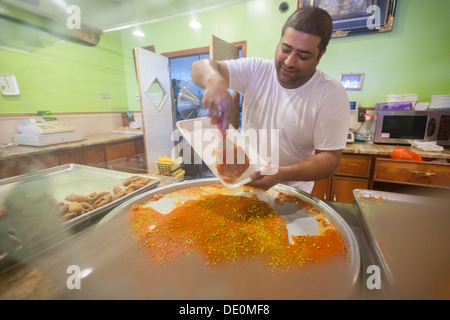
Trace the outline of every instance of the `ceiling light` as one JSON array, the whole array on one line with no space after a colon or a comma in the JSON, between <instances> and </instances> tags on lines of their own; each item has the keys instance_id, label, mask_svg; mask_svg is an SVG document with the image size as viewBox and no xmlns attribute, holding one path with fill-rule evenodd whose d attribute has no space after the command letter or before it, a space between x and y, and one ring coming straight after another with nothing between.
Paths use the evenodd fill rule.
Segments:
<instances>
[{"instance_id":1,"label":"ceiling light","mask_svg":"<svg viewBox=\"0 0 450 320\"><path fill-rule=\"evenodd\" d=\"M143 31L135 30L137 31L133 31L133 35L134 35L138 37L145 37L145 33L141 32Z\"/></svg>"},{"instance_id":2,"label":"ceiling light","mask_svg":"<svg viewBox=\"0 0 450 320\"><path fill-rule=\"evenodd\" d=\"M190 27L194 29L202 28L200 27L202 26L199 22L195 21L193 21L189 23L189 27Z\"/></svg>"}]
</instances>

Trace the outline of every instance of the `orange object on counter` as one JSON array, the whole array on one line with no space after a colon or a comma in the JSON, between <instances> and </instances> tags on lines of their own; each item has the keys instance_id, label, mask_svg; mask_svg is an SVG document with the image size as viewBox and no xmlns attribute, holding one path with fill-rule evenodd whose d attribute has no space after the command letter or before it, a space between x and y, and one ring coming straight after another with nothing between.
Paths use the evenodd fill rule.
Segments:
<instances>
[{"instance_id":1,"label":"orange object on counter","mask_svg":"<svg viewBox=\"0 0 450 320\"><path fill-rule=\"evenodd\" d=\"M397 145L391 154L391 159L406 160L419 161L423 161L420 155L410 150L403 147Z\"/></svg>"}]
</instances>

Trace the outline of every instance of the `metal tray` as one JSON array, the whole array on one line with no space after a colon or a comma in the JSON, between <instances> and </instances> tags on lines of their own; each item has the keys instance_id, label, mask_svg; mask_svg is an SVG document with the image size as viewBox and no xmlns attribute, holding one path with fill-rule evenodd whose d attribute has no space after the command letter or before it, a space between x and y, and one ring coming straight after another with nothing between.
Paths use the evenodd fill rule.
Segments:
<instances>
[{"instance_id":1,"label":"metal tray","mask_svg":"<svg viewBox=\"0 0 450 320\"><path fill-rule=\"evenodd\" d=\"M51 197L60 202L67 202L64 198L68 195L74 193L74 194L87 195L93 192L101 192L105 191L113 193L113 187L123 187L122 182L127 178L133 176L140 176L153 179L154 181L146 186L109 203L63 223L69 227L99 215L115 207L121 203L139 194L154 188L159 184L160 180L158 177L151 177L143 175L123 172L89 166L74 164L67 164L47 169L41 170L35 173L17 176L0 180L0 208L2 208L5 197L10 196L12 191L18 187L25 191L30 198L37 198L44 192L40 186L45 182L48 188L51 193Z\"/></svg>"},{"instance_id":2,"label":"metal tray","mask_svg":"<svg viewBox=\"0 0 450 320\"><path fill-rule=\"evenodd\" d=\"M324 202L309 194L281 184L271 188L283 192L309 203L322 212L326 217L336 228L344 240L347 252L348 266L352 282L351 286L355 286L359 280L360 270L360 256L359 247L355 236L352 230L339 214ZM306 211L300 209L296 203L288 203L280 204L276 201L274 196L258 190L256 194L259 199L265 201L285 219L289 238L293 235L298 235L315 234L317 230L317 220ZM174 191L194 186L203 186L213 184L220 184L220 179L214 178L208 178L181 182L167 186L163 186L144 193L125 202L108 213L96 226L100 228L116 217L126 215L134 204L142 204L151 198L155 194L168 194ZM185 197L163 197L160 200L143 204L152 207L162 213L167 213L175 206L177 202L189 199ZM242 195L242 193L236 193L236 195Z\"/></svg>"},{"instance_id":3,"label":"metal tray","mask_svg":"<svg viewBox=\"0 0 450 320\"><path fill-rule=\"evenodd\" d=\"M93 192L100 192L107 191L112 193L114 187L123 187L122 182L127 178L139 174L134 174L75 164L67 164L27 174L0 180L0 209L4 208L6 200L15 207L20 208L21 215L16 215L8 218L8 224L0 218L0 236L6 236L8 240L13 239L13 244L0 246L0 265L5 264L8 256L12 254L19 254L23 260L32 255L44 251L53 244L63 241L86 226L92 221L99 219L111 209L137 195L156 187L160 181L158 177L141 176L155 180L146 186L109 203L70 220L64 221L59 218L57 210L49 203L53 200L68 203L64 198L70 194L88 195ZM26 235L27 241L22 241L24 237L15 237L15 232L10 233L11 228L17 231L17 227L22 229L21 234ZM36 201L45 194L47 201Z\"/></svg>"},{"instance_id":4,"label":"metal tray","mask_svg":"<svg viewBox=\"0 0 450 320\"><path fill-rule=\"evenodd\" d=\"M435 198L364 189L355 189L353 192L359 221L370 251L381 271L381 281L386 292L391 291L398 285L398 279L406 274L405 268L413 269L414 265L418 265L417 259L420 246L411 251L411 247L415 246L419 238L428 233L433 234L433 239L439 232L439 223L446 225L439 212L445 205ZM429 248L434 247L429 237ZM449 233L443 230L442 234ZM436 221L432 222L434 217Z\"/></svg>"}]
</instances>

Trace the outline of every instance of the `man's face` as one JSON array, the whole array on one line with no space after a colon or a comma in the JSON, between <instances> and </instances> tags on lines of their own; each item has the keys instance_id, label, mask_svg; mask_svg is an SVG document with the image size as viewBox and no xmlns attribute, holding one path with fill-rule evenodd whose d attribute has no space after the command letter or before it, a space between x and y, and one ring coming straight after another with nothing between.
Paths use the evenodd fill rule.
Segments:
<instances>
[{"instance_id":1,"label":"man's face","mask_svg":"<svg viewBox=\"0 0 450 320\"><path fill-rule=\"evenodd\" d=\"M319 36L312 35L297 31L290 27L285 30L285 33L282 37L276 51L275 60L278 82L285 88L290 89L299 87L307 82L314 73L324 51L319 55L319 51L318 47L321 40Z\"/></svg>"}]
</instances>

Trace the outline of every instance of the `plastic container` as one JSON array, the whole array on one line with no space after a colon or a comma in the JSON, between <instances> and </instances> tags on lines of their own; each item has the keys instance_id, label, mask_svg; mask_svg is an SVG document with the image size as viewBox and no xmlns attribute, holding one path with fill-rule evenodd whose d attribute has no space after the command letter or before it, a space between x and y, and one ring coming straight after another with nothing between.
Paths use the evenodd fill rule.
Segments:
<instances>
[{"instance_id":1,"label":"plastic container","mask_svg":"<svg viewBox=\"0 0 450 320\"><path fill-rule=\"evenodd\" d=\"M219 179L224 186L231 189L244 185L252 180L250 176L254 173L263 169L267 166L267 162L256 152L255 146L251 144L235 129L230 124L226 137L226 143L234 144L244 150L249 159L249 167L237 178L232 183L225 181L216 168L217 162L215 154L215 150L222 147L223 143L223 138L216 125L211 125L209 117L195 119L178 121L176 125L182 134L202 160L208 167L215 177Z\"/></svg>"},{"instance_id":2,"label":"plastic container","mask_svg":"<svg viewBox=\"0 0 450 320\"><path fill-rule=\"evenodd\" d=\"M368 114L364 114L364 121L361 126L356 132L355 137L355 141L358 142L363 142L370 141L371 139L370 126L370 122L373 117L373 116Z\"/></svg>"},{"instance_id":3,"label":"plastic container","mask_svg":"<svg viewBox=\"0 0 450 320\"><path fill-rule=\"evenodd\" d=\"M156 162L158 168L158 172L160 175L165 173L172 172L173 172L180 168L182 164L182 158L180 157L174 160L172 158L165 156L159 158Z\"/></svg>"}]
</instances>

